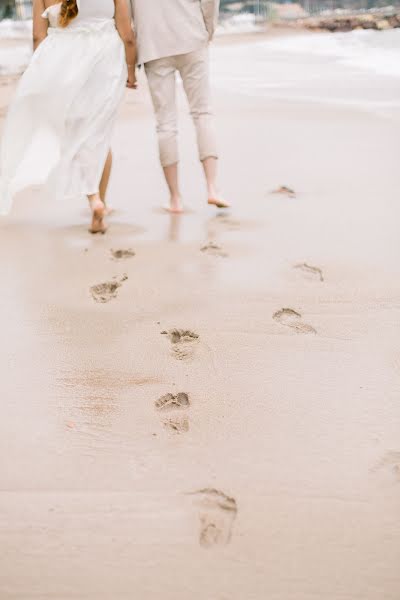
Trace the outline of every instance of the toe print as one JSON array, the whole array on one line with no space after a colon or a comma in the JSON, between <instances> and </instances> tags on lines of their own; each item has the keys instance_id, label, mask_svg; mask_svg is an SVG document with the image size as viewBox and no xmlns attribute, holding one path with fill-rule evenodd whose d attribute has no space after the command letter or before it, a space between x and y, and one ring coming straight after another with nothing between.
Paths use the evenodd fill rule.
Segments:
<instances>
[{"instance_id":1,"label":"toe print","mask_svg":"<svg viewBox=\"0 0 400 600\"><path fill-rule=\"evenodd\" d=\"M178 360L183 360L191 358L194 354L197 343L199 339L199 335L190 330L180 329L175 328L170 330L161 332L161 334L166 336L169 340L171 344L171 352L174 358Z\"/></svg>"},{"instance_id":2,"label":"toe print","mask_svg":"<svg viewBox=\"0 0 400 600\"><path fill-rule=\"evenodd\" d=\"M190 404L188 393L182 392L175 395L171 393L169 393L159 398L155 403L156 410L163 411L174 409L180 409L188 407Z\"/></svg>"},{"instance_id":3,"label":"toe print","mask_svg":"<svg viewBox=\"0 0 400 600\"><path fill-rule=\"evenodd\" d=\"M166 335L170 341L174 344L194 341L198 339L199 335L190 330L180 329L174 329L176 328L170 330L161 332L162 335Z\"/></svg>"}]
</instances>

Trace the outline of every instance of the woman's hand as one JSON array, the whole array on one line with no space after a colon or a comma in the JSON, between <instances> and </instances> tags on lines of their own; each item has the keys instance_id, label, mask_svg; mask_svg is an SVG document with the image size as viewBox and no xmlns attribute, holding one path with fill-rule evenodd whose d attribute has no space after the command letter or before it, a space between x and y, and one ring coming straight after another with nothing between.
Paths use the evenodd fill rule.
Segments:
<instances>
[{"instance_id":1,"label":"woman's hand","mask_svg":"<svg viewBox=\"0 0 400 600\"><path fill-rule=\"evenodd\" d=\"M136 70L134 66L128 66L128 77L126 86L131 89L137 89L137 87Z\"/></svg>"},{"instance_id":2,"label":"woman's hand","mask_svg":"<svg viewBox=\"0 0 400 600\"><path fill-rule=\"evenodd\" d=\"M136 74L135 67L136 69L136 43L134 34L132 28L131 17L128 8L128 4L126 0L114 0L115 6L115 21L117 30L125 46L125 53L128 70L128 77L126 85L128 88L135 89L137 88Z\"/></svg>"}]
</instances>

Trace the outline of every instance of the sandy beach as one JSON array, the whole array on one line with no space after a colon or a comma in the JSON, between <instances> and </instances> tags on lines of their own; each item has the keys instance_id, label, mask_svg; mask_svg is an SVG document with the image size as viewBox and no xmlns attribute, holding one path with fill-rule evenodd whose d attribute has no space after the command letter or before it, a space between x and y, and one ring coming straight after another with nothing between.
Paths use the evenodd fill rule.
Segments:
<instances>
[{"instance_id":1,"label":"sandy beach","mask_svg":"<svg viewBox=\"0 0 400 600\"><path fill-rule=\"evenodd\" d=\"M138 92L127 92L114 135L115 167L108 200L115 209L107 235L94 237L87 234L88 210L82 201L58 206L31 190L17 199L12 214L0 220L1 333L0 506L0 600L315 600L398 600L400 596L400 354L400 286L398 173L399 79L342 65L327 56L291 54L267 47L268 61L260 63L260 36L218 40L213 50L213 86L221 155L221 183L234 208L223 215L208 207L184 97L180 102L182 178L187 214L173 217L161 212L167 196L158 162L153 117L143 73ZM17 79L11 76L0 81L0 127ZM257 68L262 68L264 88L255 86ZM296 194L271 192L286 185Z\"/></svg>"}]
</instances>

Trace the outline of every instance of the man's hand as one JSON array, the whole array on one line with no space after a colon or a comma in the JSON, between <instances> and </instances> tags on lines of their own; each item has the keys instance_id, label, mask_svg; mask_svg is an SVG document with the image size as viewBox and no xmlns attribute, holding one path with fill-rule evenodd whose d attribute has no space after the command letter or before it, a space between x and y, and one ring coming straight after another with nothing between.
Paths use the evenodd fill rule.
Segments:
<instances>
[{"instance_id":1,"label":"man's hand","mask_svg":"<svg viewBox=\"0 0 400 600\"><path fill-rule=\"evenodd\" d=\"M128 77L126 86L131 89L137 89L137 86L136 71L135 67L129 66L128 67Z\"/></svg>"},{"instance_id":2,"label":"man's hand","mask_svg":"<svg viewBox=\"0 0 400 600\"><path fill-rule=\"evenodd\" d=\"M207 31L209 35L209 42L213 39L217 26L219 14L220 0L200 0L201 8L203 16Z\"/></svg>"}]
</instances>

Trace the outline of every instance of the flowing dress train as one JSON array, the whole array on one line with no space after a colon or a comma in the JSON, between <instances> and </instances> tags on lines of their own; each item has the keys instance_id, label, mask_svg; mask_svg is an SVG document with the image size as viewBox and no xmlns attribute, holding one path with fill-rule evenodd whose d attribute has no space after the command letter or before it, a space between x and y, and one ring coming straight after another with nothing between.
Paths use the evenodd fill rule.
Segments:
<instances>
[{"instance_id":1,"label":"flowing dress train","mask_svg":"<svg viewBox=\"0 0 400 600\"><path fill-rule=\"evenodd\" d=\"M114 0L78 0L79 14L66 28L59 28L58 21L61 3L52 6L43 13L43 17L49 20L48 36L39 46L20 81L5 122L1 143L0 164L0 213L6 214L10 209L14 196L23 189L33 186L44 186L44 190L58 200L97 193L102 173L110 146L112 131L118 108L124 92L127 76L124 47L114 23Z\"/></svg>"}]
</instances>

